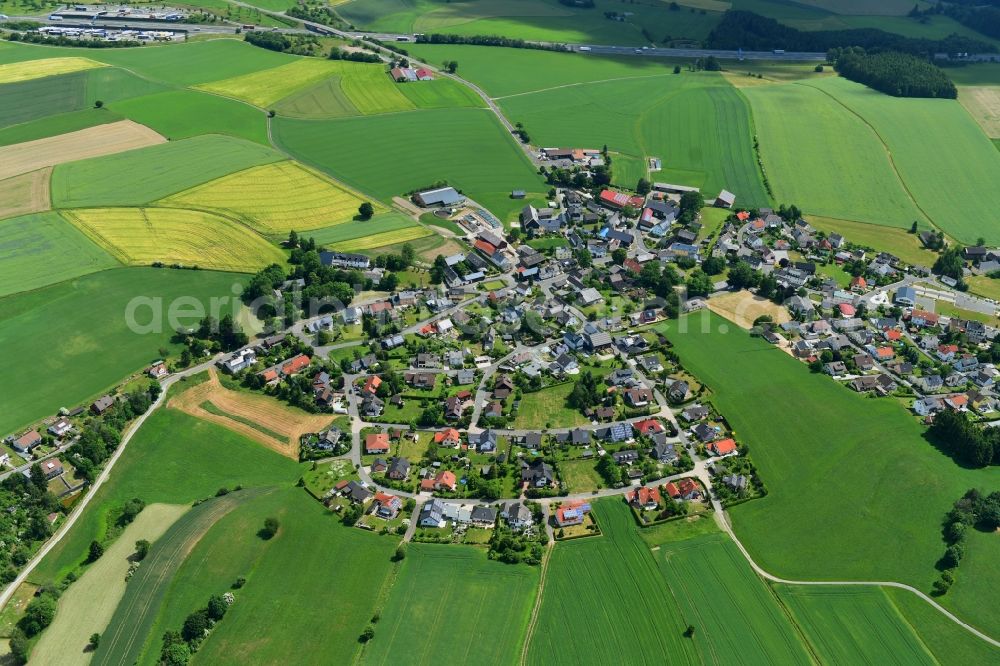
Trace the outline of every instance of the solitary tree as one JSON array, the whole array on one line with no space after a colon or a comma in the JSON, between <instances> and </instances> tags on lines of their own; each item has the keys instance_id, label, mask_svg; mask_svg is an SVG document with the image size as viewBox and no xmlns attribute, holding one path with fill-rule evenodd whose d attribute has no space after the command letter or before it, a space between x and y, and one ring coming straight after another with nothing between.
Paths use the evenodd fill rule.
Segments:
<instances>
[{"instance_id":1,"label":"solitary tree","mask_svg":"<svg viewBox=\"0 0 1000 666\"><path fill-rule=\"evenodd\" d=\"M89 637L88 647L91 651L96 650L99 645L100 639L100 633L94 633Z\"/></svg>"},{"instance_id":2,"label":"solitary tree","mask_svg":"<svg viewBox=\"0 0 1000 666\"><path fill-rule=\"evenodd\" d=\"M102 556L104 552L104 548L101 543L95 540L90 543L88 554L88 562L94 562Z\"/></svg>"},{"instance_id":3,"label":"solitary tree","mask_svg":"<svg viewBox=\"0 0 1000 666\"><path fill-rule=\"evenodd\" d=\"M675 74L680 74L682 70L680 65L675 65L673 72Z\"/></svg>"},{"instance_id":4,"label":"solitary tree","mask_svg":"<svg viewBox=\"0 0 1000 666\"><path fill-rule=\"evenodd\" d=\"M374 214L374 207L370 202L366 201L359 206L359 214L362 219L367 220L371 218Z\"/></svg>"},{"instance_id":5,"label":"solitary tree","mask_svg":"<svg viewBox=\"0 0 1000 666\"><path fill-rule=\"evenodd\" d=\"M912 224L910 229L910 233L916 234L918 229L918 223L915 219Z\"/></svg>"},{"instance_id":6,"label":"solitary tree","mask_svg":"<svg viewBox=\"0 0 1000 666\"><path fill-rule=\"evenodd\" d=\"M264 520L264 526L260 532L261 537L265 539L265 540L270 539L277 533L279 527L279 523L277 519L273 517L270 517Z\"/></svg>"},{"instance_id":7,"label":"solitary tree","mask_svg":"<svg viewBox=\"0 0 1000 666\"><path fill-rule=\"evenodd\" d=\"M99 109L103 108L104 104L105 103L101 100L96 100L94 104L94 108Z\"/></svg>"},{"instance_id":8,"label":"solitary tree","mask_svg":"<svg viewBox=\"0 0 1000 666\"><path fill-rule=\"evenodd\" d=\"M684 637L691 638L695 633L695 629L694 625L688 625L684 633Z\"/></svg>"}]
</instances>

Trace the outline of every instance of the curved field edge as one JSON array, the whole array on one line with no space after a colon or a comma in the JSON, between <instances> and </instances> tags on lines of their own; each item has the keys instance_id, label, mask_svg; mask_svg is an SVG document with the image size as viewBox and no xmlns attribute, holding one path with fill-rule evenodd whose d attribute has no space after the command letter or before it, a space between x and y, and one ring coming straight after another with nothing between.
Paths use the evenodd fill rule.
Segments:
<instances>
[{"instance_id":1,"label":"curved field edge","mask_svg":"<svg viewBox=\"0 0 1000 666\"><path fill-rule=\"evenodd\" d=\"M256 488L232 492L224 496L208 500L195 507L173 525L152 547L147 557L129 582L126 592L112 618L93 657L92 664L135 663L140 655L146 636L153 623L171 580L186 557L212 525L243 502L272 490Z\"/></svg>"},{"instance_id":2,"label":"curved field edge","mask_svg":"<svg viewBox=\"0 0 1000 666\"><path fill-rule=\"evenodd\" d=\"M251 273L270 264L283 262L286 255L278 248L243 225L213 213L175 208L99 208L67 210L61 213L84 234L125 265L178 264L212 270Z\"/></svg>"},{"instance_id":3,"label":"curved field edge","mask_svg":"<svg viewBox=\"0 0 1000 666\"><path fill-rule=\"evenodd\" d=\"M64 666L85 665L90 661L89 654L80 647L86 645L91 634L104 632L127 588L127 575L137 540L144 539L154 543L191 508L185 505L152 504L146 507L94 564L90 565L83 574L59 599L55 620L43 633L41 638L31 651L31 658L38 663L58 663Z\"/></svg>"},{"instance_id":4,"label":"curved field edge","mask_svg":"<svg viewBox=\"0 0 1000 666\"><path fill-rule=\"evenodd\" d=\"M864 399L824 376L815 375L789 356L742 332L724 331L722 318L712 314L689 316L661 328L688 369L713 390L712 402L726 415L738 437L753 451L753 458L770 491L767 497L733 507L730 511L735 532L759 565L774 575L793 580L898 581L928 592L938 573L934 566L944 549L939 523L956 499L971 487L987 488L1000 486L1000 469L963 470L923 438L924 428L897 403ZM984 615L966 611L961 618L988 634L998 633ZM971 591L981 607L989 604L986 590ZM846 480L854 491L830 494ZM913 488L920 488L922 502L912 502ZM902 539L908 546L902 551L896 546Z\"/></svg>"}]
</instances>

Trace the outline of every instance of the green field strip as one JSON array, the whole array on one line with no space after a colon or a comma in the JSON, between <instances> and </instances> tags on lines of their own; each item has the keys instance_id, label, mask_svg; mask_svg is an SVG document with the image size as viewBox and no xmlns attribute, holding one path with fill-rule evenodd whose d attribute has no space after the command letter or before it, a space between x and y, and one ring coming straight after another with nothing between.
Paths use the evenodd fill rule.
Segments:
<instances>
[{"instance_id":1,"label":"green field strip","mask_svg":"<svg viewBox=\"0 0 1000 666\"><path fill-rule=\"evenodd\" d=\"M214 523L245 501L268 491L264 489L249 489L229 493L221 497L211 499L195 507L175 523L151 548L145 560L130 580L125 594L113 616L92 659L93 664L131 664L136 662L141 653L145 637L153 623L173 578L188 554Z\"/></svg>"}]
</instances>

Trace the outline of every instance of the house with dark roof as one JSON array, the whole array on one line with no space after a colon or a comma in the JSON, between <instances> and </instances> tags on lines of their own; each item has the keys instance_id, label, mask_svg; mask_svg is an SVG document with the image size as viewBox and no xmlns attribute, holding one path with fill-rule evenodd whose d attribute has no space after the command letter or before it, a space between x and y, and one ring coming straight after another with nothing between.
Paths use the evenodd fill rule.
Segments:
<instances>
[{"instance_id":1,"label":"house with dark roof","mask_svg":"<svg viewBox=\"0 0 1000 666\"><path fill-rule=\"evenodd\" d=\"M553 485L555 481L555 477L553 468L541 458L538 458L530 462L522 461L521 474L522 481L532 487L539 488L547 487Z\"/></svg>"}]
</instances>

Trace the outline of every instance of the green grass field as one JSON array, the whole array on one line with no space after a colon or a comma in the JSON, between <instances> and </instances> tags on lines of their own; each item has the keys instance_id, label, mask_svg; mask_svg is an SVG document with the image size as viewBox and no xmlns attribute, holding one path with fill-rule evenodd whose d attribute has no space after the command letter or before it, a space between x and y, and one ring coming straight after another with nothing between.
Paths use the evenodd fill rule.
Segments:
<instances>
[{"instance_id":1,"label":"green grass field","mask_svg":"<svg viewBox=\"0 0 1000 666\"><path fill-rule=\"evenodd\" d=\"M407 663L425 665L445 662L501 665L518 663L539 579L539 568L525 565L509 565L487 559L485 550L473 547L414 543L409 545L406 558L381 614L375 638L363 652L362 664L397 664L404 654Z\"/></svg>"},{"instance_id":2,"label":"green grass field","mask_svg":"<svg viewBox=\"0 0 1000 666\"><path fill-rule=\"evenodd\" d=\"M180 296L194 296L207 310L209 297L231 297L233 284L243 279L231 274L146 268L123 268L104 271L32 291L0 298L0 339L10 376L32 380L4 382L0 388L0 401L5 407L0 413L0 433L9 433L33 420L53 414L62 406L72 407L102 391L157 358L159 347L167 345L174 329L168 322L167 307ZM138 334L131 331L126 323L127 305L136 296L161 299L162 330L156 333ZM135 309L136 323L147 325L153 323L150 306ZM188 320L185 326L193 325L200 317Z\"/></svg>"},{"instance_id":3,"label":"green grass field","mask_svg":"<svg viewBox=\"0 0 1000 666\"><path fill-rule=\"evenodd\" d=\"M662 574L688 622L697 628L693 641L700 653L711 663L807 663L809 655L793 624L786 615L765 582L754 573L737 547L727 536L717 533L665 545L656 556Z\"/></svg>"},{"instance_id":4,"label":"green grass field","mask_svg":"<svg viewBox=\"0 0 1000 666\"><path fill-rule=\"evenodd\" d=\"M204 134L223 134L233 136L268 145L265 114L247 105L204 93L190 90L174 90L135 98L111 104L110 108L116 113L152 128L172 141Z\"/></svg>"},{"instance_id":5,"label":"green grass field","mask_svg":"<svg viewBox=\"0 0 1000 666\"><path fill-rule=\"evenodd\" d=\"M767 172L779 200L797 203L809 212L828 217L907 228L915 220L932 222L947 234L969 244L982 235L991 243L1000 239L1000 226L982 223L1000 203L991 185L1000 175L1000 155L960 104L952 100L895 99L839 78L830 77L804 85L765 86L744 90L752 104Z\"/></svg>"},{"instance_id":6,"label":"green grass field","mask_svg":"<svg viewBox=\"0 0 1000 666\"><path fill-rule=\"evenodd\" d=\"M954 664L958 666L974 663L993 663L1000 657L1000 648L995 648L945 618L941 614L912 593L887 587L884 591L908 624L917 630L925 646L941 664Z\"/></svg>"},{"instance_id":7,"label":"green grass field","mask_svg":"<svg viewBox=\"0 0 1000 666\"><path fill-rule=\"evenodd\" d=\"M66 208L135 205L143 205L216 178L247 168L280 160L284 156L269 148L232 137L206 135L112 155L59 165L52 175L52 200L55 207ZM197 163L198 169L189 168Z\"/></svg>"},{"instance_id":8,"label":"green grass field","mask_svg":"<svg viewBox=\"0 0 1000 666\"><path fill-rule=\"evenodd\" d=\"M153 626L156 614L171 585L172 580L188 554L214 523L239 506L260 493L263 489L249 489L228 494L222 497L212 498L189 511L170 527L153 545L143 563L132 578L102 637L99 647L94 652L92 663L97 664L135 663L142 650L144 638Z\"/></svg>"},{"instance_id":9,"label":"green grass field","mask_svg":"<svg viewBox=\"0 0 1000 666\"><path fill-rule=\"evenodd\" d=\"M301 160L327 172L351 186L374 194L383 201L442 179L463 190L466 194L489 208L504 220L520 208L519 201L509 199L510 190L518 187L539 192L542 183L527 159L495 119L487 111L468 109L440 109L406 113L326 121L292 120L278 117L272 126L277 144Z\"/></svg>"},{"instance_id":10,"label":"green grass field","mask_svg":"<svg viewBox=\"0 0 1000 666\"><path fill-rule=\"evenodd\" d=\"M0 124L7 126L39 119L44 116L80 110L86 106L86 92L87 72L75 72L52 77L0 84Z\"/></svg>"},{"instance_id":11,"label":"green grass field","mask_svg":"<svg viewBox=\"0 0 1000 666\"><path fill-rule=\"evenodd\" d=\"M102 270L120 266L114 258L90 241L71 224L54 212L47 212L12 218L0 221L0 297L23 291L27 291Z\"/></svg>"},{"instance_id":12,"label":"green grass field","mask_svg":"<svg viewBox=\"0 0 1000 666\"><path fill-rule=\"evenodd\" d=\"M316 59L297 58L292 61L274 68L264 69L235 77L198 85L197 88L210 92L242 100L259 107L267 107L300 90L305 89L332 75L340 75L344 67L342 62ZM392 84L386 77L386 84Z\"/></svg>"},{"instance_id":13,"label":"green grass field","mask_svg":"<svg viewBox=\"0 0 1000 666\"><path fill-rule=\"evenodd\" d=\"M290 486L298 478L300 468L298 464L251 441L232 431L173 410L161 409L151 416L129 444L108 480L66 537L58 543L32 574L32 580L47 584L65 574L84 558L90 541L104 534L109 512L118 509L127 498L138 497L149 503L158 502L179 504L213 496L220 487L232 488L240 483L247 488L274 485ZM248 536L255 537L257 526ZM232 581L220 581L224 586Z\"/></svg>"},{"instance_id":14,"label":"green grass field","mask_svg":"<svg viewBox=\"0 0 1000 666\"><path fill-rule=\"evenodd\" d=\"M688 622L675 599L664 592L664 581L651 551L637 535L630 511L618 498L594 503L594 511L603 536L557 544L551 554L537 624L531 637L527 659L528 664L637 663L660 663L666 654L679 663L693 663L699 660L694 643L682 636Z\"/></svg>"},{"instance_id":15,"label":"green grass field","mask_svg":"<svg viewBox=\"0 0 1000 666\"><path fill-rule=\"evenodd\" d=\"M413 83L397 84L399 91L418 108L438 108L469 107L484 108L485 104L479 96L468 87L450 79L440 77L430 81L424 81Z\"/></svg>"},{"instance_id":16,"label":"green grass field","mask_svg":"<svg viewBox=\"0 0 1000 666\"><path fill-rule=\"evenodd\" d=\"M889 97L840 78L828 78L813 84L837 101L862 117L872 126L891 151L896 168L907 188L930 219L947 234L966 243L974 243L980 235L992 243L1000 242L1000 225L982 222L991 219L1000 202L1000 194L994 186L1000 177L1000 155L959 102L953 100L899 99Z\"/></svg>"},{"instance_id":17,"label":"green grass field","mask_svg":"<svg viewBox=\"0 0 1000 666\"><path fill-rule=\"evenodd\" d=\"M407 50L415 56L433 64L456 59L460 64L457 74L479 85L491 96L497 97L542 90L554 87L615 79L647 78L672 72L673 64L668 65L658 59L623 57L603 57L558 52L460 45L407 44ZM502 68L496 65L502 61Z\"/></svg>"},{"instance_id":18,"label":"green grass field","mask_svg":"<svg viewBox=\"0 0 1000 666\"><path fill-rule=\"evenodd\" d=\"M888 251L910 264L929 267L933 265L938 254L923 247L917 235L901 228L815 216L808 216L808 222L817 229L827 232L838 232L851 242L881 251ZM922 227L929 228L929 224Z\"/></svg>"},{"instance_id":19,"label":"green grass field","mask_svg":"<svg viewBox=\"0 0 1000 666\"><path fill-rule=\"evenodd\" d=\"M766 497L731 509L735 531L761 566L775 574L792 579L896 580L927 590L937 575L934 565L944 551L939 524L952 503L970 487L996 487L1000 482L1000 469L968 470L959 467L922 438L923 428L896 403L866 399L805 368L789 356L740 331L718 332L723 319L710 314L687 317L665 329L686 368L713 390L713 402L727 418L738 438L747 444L770 493ZM993 615L982 587L963 617L979 624ZM912 502L913 489L920 487L921 502ZM985 558L1000 555L1000 543ZM902 539L908 546L901 550L896 546ZM689 331L676 331L682 323ZM979 625L996 633L996 627ZM850 487L851 493L834 490Z\"/></svg>"},{"instance_id":20,"label":"green grass field","mask_svg":"<svg viewBox=\"0 0 1000 666\"><path fill-rule=\"evenodd\" d=\"M915 219L925 223L925 217L907 193L877 135L859 118L812 86L789 84L747 88L742 91L751 103L765 168L777 200L798 205L810 213L833 218L907 228Z\"/></svg>"},{"instance_id":21,"label":"green grass field","mask_svg":"<svg viewBox=\"0 0 1000 666\"><path fill-rule=\"evenodd\" d=\"M347 20L367 30L393 32L447 33L469 35L499 35L530 40L584 43L644 45L650 42L641 34L644 27L658 41L665 38L699 40L705 37L721 16L718 11L669 11L668 3L634 4L625 9L612 0L597 0L594 8L577 8L564 5L552 0L484 0L444 3L427 0L354 0L337 6L337 12ZM605 11L627 11L630 15L626 21L612 21L605 18ZM725 4L719 3L719 9L725 9Z\"/></svg>"},{"instance_id":22,"label":"green grass field","mask_svg":"<svg viewBox=\"0 0 1000 666\"><path fill-rule=\"evenodd\" d=\"M611 151L624 155L626 159L613 159L612 169L618 182L633 188L640 176L644 176L646 158L653 156L661 157L663 170L654 174L656 180L702 187L707 197L713 197L723 188L734 192L740 205L765 205L770 201L761 181L753 151L749 104L721 75L684 72L680 75L666 74L659 78L627 79L558 88L539 93L514 95L499 100L506 115L513 120L522 122L536 144L597 148L607 145ZM634 100L623 106L621 99ZM573 108L571 115L561 110Z\"/></svg>"},{"instance_id":23,"label":"green grass field","mask_svg":"<svg viewBox=\"0 0 1000 666\"><path fill-rule=\"evenodd\" d=\"M8 145L45 138L76 131L99 125L120 121L124 118L106 107L102 109L87 109L76 111L69 111L28 121L0 129L0 146Z\"/></svg>"},{"instance_id":24,"label":"green grass field","mask_svg":"<svg viewBox=\"0 0 1000 666\"><path fill-rule=\"evenodd\" d=\"M877 588L841 588L777 586L778 595L810 642L821 663L857 663L864 660L872 663L931 664L935 661L883 591Z\"/></svg>"},{"instance_id":25,"label":"green grass field","mask_svg":"<svg viewBox=\"0 0 1000 666\"><path fill-rule=\"evenodd\" d=\"M310 231L305 235L314 238L318 244L332 244L369 236L415 227L417 223L411 218L398 212L388 212L367 221L354 221L335 225Z\"/></svg>"},{"instance_id":26,"label":"green grass field","mask_svg":"<svg viewBox=\"0 0 1000 666\"><path fill-rule=\"evenodd\" d=\"M265 664L294 660L309 663L349 663L358 647L358 637L371 619L391 566L391 559L398 540L341 526L335 517L300 488L288 488L246 506L246 510L235 512L208 535L216 548L212 556L240 558L239 550L258 550L256 531L268 515L278 517L281 526L276 537L269 541L250 570L233 574L247 576L247 584L235 593L237 601L198 652L197 660L207 664L237 661ZM175 590L190 576L197 582L213 579L216 591L222 592L234 576L212 579L198 571L207 558L206 551L197 547L191 556L192 564L181 569L173 584ZM157 655L147 651L143 663L155 664ZM186 597L198 605L205 603L190 591ZM158 653L159 634L150 635ZM179 608L176 618L189 611ZM278 616L282 629L275 631Z\"/></svg>"}]
</instances>

